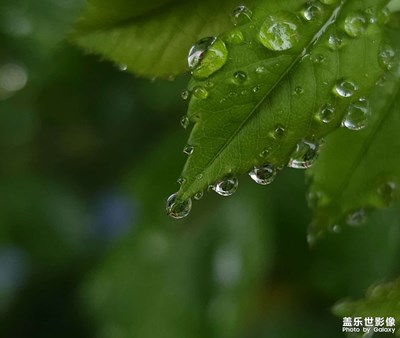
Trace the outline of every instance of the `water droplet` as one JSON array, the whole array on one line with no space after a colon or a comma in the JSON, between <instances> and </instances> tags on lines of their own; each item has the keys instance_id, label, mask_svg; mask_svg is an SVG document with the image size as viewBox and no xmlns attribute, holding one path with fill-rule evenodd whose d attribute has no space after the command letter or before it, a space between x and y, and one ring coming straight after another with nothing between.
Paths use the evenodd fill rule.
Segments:
<instances>
[{"instance_id":1,"label":"water droplet","mask_svg":"<svg viewBox=\"0 0 400 338\"><path fill-rule=\"evenodd\" d=\"M179 177L177 180L177 183L180 185L184 184L186 181L187 180L183 177Z\"/></svg>"},{"instance_id":2,"label":"water droplet","mask_svg":"<svg viewBox=\"0 0 400 338\"><path fill-rule=\"evenodd\" d=\"M330 5L334 4L338 2L338 0L318 0L323 4Z\"/></svg>"},{"instance_id":3,"label":"water droplet","mask_svg":"<svg viewBox=\"0 0 400 338\"><path fill-rule=\"evenodd\" d=\"M128 67L126 64L120 64L118 67L119 70L122 71L127 71Z\"/></svg>"},{"instance_id":4,"label":"water droplet","mask_svg":"<svg viewBox=\"0 0 400 338\"><path fill-rule=\"evenodd\" d=\"M216 183L212 188L215 192L222 196L231 196L237 190L238 186L238 182L237 178L233 177L228 177Z\"/></svg>"},{"instance_id":5,"label":"water droplet","mask_svg":"<svg viewBox=\"0 0 400 338\"><path fill-rule=\"evenodd\" d=\"M298 86L297 86L294 91L294 94L299 95L303 93L304 91L304 89L302 87Z\"/></svg>"},{"instance_id":6,"label":"water droplet","mask_svg":"<svg viewBox=\"0 0 400 338\"><path fill-rule=\"evenodd\" d=\"M382 68L389 71L395 67L396 63L396 54L395 50L389 45L386 44L382 45L379 51L378 58L379 63Z\"/></svg>"},{"instance_id":7,"label":"water droplet","mask_svg":"<svg viewBox=\"0 0 400 338\"><path fill-rule=\"evenodd\" d=\"M251 21L252 16L252 12L250 9L243 5L241 5L234 9L232 16L233 24L236 26L245 24Z\"/></svg>"},{"instance_id":8,"label":"water droplet","mask_svg":"<svg viewBox=\"0 0 400 338\"><path fill-rule=\"evenodd\" d=\"M342 126L348 129L353 130L360 130L366 127L368 123L369 117L371 112L368 100L360 99L356 102L351 104L348 108L344 118L342 122Z\"/></svg>"},{"instance_id":9,"label":"water droplet","mask_svg":"<svg viewBox=\"0 0 400 338\"><path fill-rule=\"evenodd\" d=\"M324 123L329 123L334 119L335 115L335 109L329 102L321 107L317 114L318 119Z\"/></svg>"},{"instance_id":10,"label":"water droplet","mask_svg":"<svg viewBox=\"0 0 400 338\"><path fill-rule=\"evenodd\" d=\"M365 222L366 220L366 212L364 208L361 208L349 213L346 219L346 223L351 226L358 226Z\"/></svg>"},{"instance_id":11,"label":"water droplet","mask_svg":"<svg viewBox=\"0 0 400 338\"><path fill-rule=\"evenodd\" d=\"M299 39L299 33L297 20L291 13L287 12L280 12L275 15L268 16L262 25L258 35L259 40L264 46L273 51L281 51L290 49L296 44Z\"/></svg>"},{"instance_id":12,"label":"water droplet","mask_svg":"<svg viewBox=\"0 0 400 338\"><path fill-rule=\"evenodd\" d=\"M328 229L331 233L336 233L334 234L340 233L342 229L341 229L340 225L336 224L332 224L334 225L330 225Z\"/></svg>"},{"instance_id":13,"label":"water droplet","mask_svg":"<svg viewBox=\"0 0 400 338\"><path fill-rule=\"evenodd\" d=\"M257 93L260 89L260 85L256 85L258 86L253 87L252 91L253 93Z\"/></svg>"},{"instance_id":14,"label":"water droplet","mask_svg":"<svg viewBox=\"0 0 400 338\"><path fill-rule=\"evenodd\" d=\"M193 95L197 98L203 100L201 99L206 99L208 96L208 92L204 87L198 86L197 88L196 86L193 92Z\"/></svg>"},{"instance_id":15,"label":"water droplet","mask_svg":"<svg viewBox=\"0 0 400 338\"><path fill-rule=\"evenodd\" d=\"M392 12L391 11L388 7L384 7L378 14L377 18L377 22L380 24L387 24L390 20Z\"/></svg>"},{"instance_id":16,"label":"water droplet","mask_svg":"<svg viewBox=\"0 0 400 338\"><path fill-rule=\"evenodd\" d=\"M278 125L275 126L275 129L273 133L273 137L278 138L282 138L284 135L286 130L285 129L283 125L278 124Z\"/></svg>"},{"instance_id":17,"label":"water droplet","mask_svg":"<svg viewBox=\"0 0 400 338\"><path fill-rule=\"evenodd\" d=\"M215 84L211 81L209 80L208 79L205 83L206 88L212 88L214 85Z\"/></svg>"},{"instance_id":18,"label":"water droplet","mask_svg":"<svg viewBox=\"0 0 400 338\"><path fill-rule=\"evenodd\" d=\"M275 178L276 174L276 170L274 166L271 164L267 163L261 166L255 167L254 167L252 171L249 172L250 177L258 184L265 185L267 185L273 182Z\"/></svg>"},{"instance_id":19,"label":"water droplet","mask_svg":"<svg viewBox=\"0 0 400 338\"><path fill-rule=\"evenodd\" d=\"M258 66L255 71L256 71L257 74L262 74L266 72L266 67L262 66Z\"/></svg>"},{"instance_id":20,"label":"water droplet","mask_svg":"<svg viewBox=\"0 0 400 338\"><path fill-rule=\"evenodd\" d=\"M398 188L397 183L397 182L393 180L389 180L379 185L378 189L377 190L378 195L381 197L384 203L387 207L391 205L395 197Z\"/></svg>"},{"instance_id":21,"label":"water droplet","mask_svg":"<svg viewBox=\"0 0 400 338\"><path fill-rule=\"evenodd\" d=\"M244 41L244 37L242 31L238 29L235 29L233 30L227 34L226 39L227 42L238 45L243 43Z\"/></svg>"},{"instance_id":22,"label":"water droplet","mask_svg":"<svg viewBox=\"0 0 400 338\"><path fill-rule=\"evenodd\" d=\"M204 191L200 191L198 192L194 195L194 199L196 200L200 200L203 196L204 193L202 192Z\"/></svg>"},{"instance_id":23,"label":"water droplet","mask_svg":"<svg viewBox=\"0 0 400 338\"><path fill-rule=\"evenodd\" d=\"M311 190L307 193L306 198L308 207L312 209L316 208L319 204L322 197L322 192L314 190Z\"/></svg>"},{"instance_id":24,"label":"water droplet","mask_svg":"<svg viewBox=\"0 0 400 338\"><path fill-rule=\"evenodd\" d=\"M334 94L335 94L341 97L346 98L353 96L353 95L357 89L356 85L353 82L342 79L335 84L335 85L333 89Z\"/></svg>"},{"instance_id":25,"label":"water droplet","mask_svg":"<svg viewBox=\"0 0 400 338\"><path fill-rule=\"evenodd\" d=\"M246 90L242 90L240 94L243 96L248 95L249 92Z\"/></svg>"},{"instance_id":26,"label":"water droplet","mask_svg":"<svg viewBox=\"0 0 400 338\"><path fill-rule=\"evenodd\" d=\"M197 180L201 180L203 178L203 174L201 173L197 175L196 178Z\"/></svg>"},{"instance_id":27,"label":"water droplet","mask_svg":"<svg viewBox=\"0 0 400 338\"><path fill-rule=\"evenodd\" d=\"M370 23L376 23L378 21L377 14L377 9L373 7L372 7L365 9L365 11L364 12L367 18Z\"/></svg>"},{"instance_id":28,"label":"water droplet","mask_svg":"<svg viewBox=\"0 0 400 338\"><path fill-rule=\"evenodd\" d=\"M194 146L190 145L186 145L183 150L183 154L184 153L189 156L193 154L194 150Z\"/></svg>"},{"instance_id":29,"label":"water droplet","mask_svg":"<svg viewBox=\"0 0 400 338\"><path fill-rule=\"evenodd\" d=\"M307 233L307 242L310 247L314 246L316 244L317 240L317 236L316 236L313 234L309 233L308 235Z\"/></svg>"},{"instance_id":30,"label":"water droplet","mask_svg":"<svg viewBox=\"0 0 400 338\"><path fill-rule=\"evenodd\" d=\"M180 219L185 217L190 213L192 205L192 202L190 198L186 200L182 201L177 198L177 194L175 193L170 196L167 200L166 207L166 214L176 219Z\"/></svg>"},{"instance_id":31,"label":"water droplet","mask_svg":"<svg viewBox=\"0 0 400 338\"><path fill-rule=\"evenodd\" d=\"M243 84L247 79L247 74L245 72L241 71L236 71L233 75L234 83L239 84Z\"/></svg>"},{"instance_id":32,"label":"water droplet","mask_svg":"<svg viewBox=\"0 0 400 338\"><path fill-rule=\"evenodd\" d=\"M366 18L365 17L365 16L360 13L354 13L347 16L344 23L344 29L345 31L349 36L354 38L359 36L364 32L366 28L368 23Z\"/></svg>"},{"instance_id":33,"label":"water droplet","mask_svg":"<svg viewBox=\"0 0 400 338\"><path fill-rule=\"evenodd\" d=\"M264 158L270 153L270 147L267 147L265 148L260 152L259 157Z\"/></svg>"},{"instance_id":34,"label":"water droplet","mask_svg":"<svg viewBox=\"0 0 400 338\"><path fill-rule=\"evenodd\" d=\"M325 56L322 54L318 54L316 55L312 55L311 60L314 64L321 64L325 62Z\"/></svg>"},{"instance_id":35,"label":"water droplet","mask_svg":"<svg viewBox=\"0 0 400 338\"><path fill-rule=\"evenodd\" d=\"M336 34L331 34L328 38L328 45L331 50L337 50L343 47L344 43L343 38L340 36Z\"/></svg>"},{"instance_id":36,"label":"water droplet","mask_svg":"<svg viewBox=\"0 0 400 338\"><path fill-rule=\"evenodd\" d=\"M181 98L185 101L188 99L190 94L188 90L184 90L186 91L182 91L181 96Z\"/></svg>"},{"instance_id":37,"label":"water droplet","mask_svg":"<svg viewBox=\"0 0 400 338\"><path fill-rule=\"evenodd\" d=\"M295 150L292 154L288 166L289 167L297 169L307 169L313 165L318 156L319 150L320 145L318 141L314 140L304 139L298 143Z\"/></svg>"},{"instance_id":38,"label":"water droplet","mask_svg":"<svg viewBox=\"0 0 400 338\"><path fill-rule=\"evenodd\" d=\"M380 76L376 82L376 85L381 87L384 86L387 80L387 79L386 75L381 75L383 76Z\"/></svg>"},{"instance_id":39,"label":"water droplet","mask_svg":"<svg viewBox=\"0 0 400 338\"><path fill-rule=\"evenodd\" d=\"M221 39L213 37L207 37L200 40L190 49L188 57L188 64L192 74L194 78L201 79L205 79L215 72L223 67L227 60L228 56L228 52L224 42Z\"/></svg>"},{"instance_id":40,"label":"water droplet","mask_svg":"<svg viewBox=\"0 0 400 338\"><path fill-rule=\"evenodd\" d=\"M307 21L315 20L317 18L321 16L322 12L322 8L320 4L316 2L311 1L307 1L309 2L306 2L301 12L302 17Z\"/></svg>"},{"instance_id":41,"label":"water droplet","mask_svg":"<svg viewBox=\"0 0 400 338\"><path fill-rule=\"evenodd\" d=\"M184 117L183 115L180 121L181 126L185 129L189 126L190 122L189 118L185 115Z\"/></svg>"}]
</instances>

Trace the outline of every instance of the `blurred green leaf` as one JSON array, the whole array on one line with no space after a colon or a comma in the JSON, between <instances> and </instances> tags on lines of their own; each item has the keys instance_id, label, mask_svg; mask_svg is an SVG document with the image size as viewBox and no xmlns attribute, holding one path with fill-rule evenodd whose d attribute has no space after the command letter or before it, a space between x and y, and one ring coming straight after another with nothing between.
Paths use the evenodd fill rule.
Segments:
<instances>
[{"instance_id":1,"label":"blurred green leaf","mask_svg":"<svg viewBox=\"0 0 400 338\"><path fill-rule=\"evenodd\" d=\"M400 162L398 156L400 152L400 141L398 137L398 131L400 127L400 118L398 113L400 105L400 88L397 75L388 74L379 81L387 81L378 87L370 98L371 106L371 114L368 125L364 130L357 132L345 129L339 130L328 137L326 141L326 146L315 166L309 171L312 181L309 197L310 203L315 207L310 237L317 237L327 230L331 230L339 224L357 225L363 223L370 208L380 208L389 206L398 195L398 186L400 182ZM393 44L395 50L399 52L398 32L394 31L386 35ZM399 73L398 63L392 71Z\"/></svg>"},{"instance_id":2,"label":"blurred green leaf","mask_svg":"<svg viewBox=\"0 0 400 338\"><path fill-rule=\"evenodd\" d=\"M166 78L183 73L186 69L186 57L190 47L195 41L204 36L217 35L223 32L230 26L231 20L230 14L237 4L238 0L224 0L219 2L199 0L181 2L174 0L152 0L144 3L140 1L119 0L112 2L101 0L90 0L86 11L77 23L70 40L90 53L99 54L103 57L113 61L119 65L140 76Z\"/></svg>"},{"instance_id":3,"label":"blurred green leaf","mask_svg":"<svg viewBox=\"0 0 400 338\"><path fill-rule=\"evenodd\" d=\"M177 197L184 200L227 177L248 172L255 166L261 166L268 162L276 168L285 165L304 169L313 163L318 151L320 138L338 128L349 105L366 96L376 87L375 82L384 71L378 61L382 38L382 26L377 19L367 23L368 15L359 13L374 13L379 16L386 1L344 1L339 4L326 6L318 3L303 3L293 0L282 2L259 2L250 20L224 35L222 40L213 43L214 48L224 52L223 43L225 43L228 55L226 63L221 70L208 69L208 51L199 64L199 72L190 83L188 89L191 95L187 117L195 123L188 143L193 150L182 172L184 180ZM353 32L352 20L365 22ZM325 107L334 111L327 121ZM301 13L299 18L292 13ZM210 58L215 59L213 50Z\"/></svg>"},{"instance_id":4,"label":"blurred green leaf","mask_svg":"<svg viewBox=\"0 0 400 338\"><path fill-rule=\"evenodd\" d=\"M382 328L389 328L395 330L397 336L399 336L400 332L397 328L396 322L400 322L400 279L398 279L393 282L387 283L379 283L371 286L367 291L364 299L356 301L347 300L339 302L333 307L333 311L336 316L345 317L359 317L363 318L368 317L373 318L373 325L376 327L371 327L371 331ZM382 318L383 322L382 325L375 325L375 318ZM387 318L394 318L394 325L386 323ZM361 332L358 337L365 337Z\"/></svg>"}]
</instances>

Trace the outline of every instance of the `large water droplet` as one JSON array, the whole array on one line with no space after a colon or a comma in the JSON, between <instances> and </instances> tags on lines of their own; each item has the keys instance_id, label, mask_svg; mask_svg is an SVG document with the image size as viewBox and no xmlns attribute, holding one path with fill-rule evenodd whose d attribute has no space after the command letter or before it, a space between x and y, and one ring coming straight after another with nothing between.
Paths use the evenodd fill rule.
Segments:
<instances>
[{"instance_id":1,"label":"large water droplet","mask_svg":"<svg viewBox=\"0 0 400 338\"><path fill-rule=\"evenodd\" d=\"M271 164L267 163L261 166L255 167L254 167L252 171L249 172L250 177L258 184L265 185L267 185L273 182L275 178L276 174L276 170L274 166Z\"/></svg>"},{"instance_id":2,"label":"large water droplet","mask_svg":"<svg viewBox=\"0 0 400 338\"><path fill-rule=\"evenodd\" d=\"M226 39L227 42L238 45L243 43L244 41L244 37L242 31L238 29L235 29L233 30L227 34Z\"/></svg>"},{"instance_id":3,"label":"large water droplet","mask_svg":"<svg viewBox=\"0 0 400 338\"><path fill-rule=\"evenodd\" d=\"M230 196L234 193L235 193L238 187L238 181L236 177L228 177L221 180L215 184L212 188L215 192L222 196Z\"/></svg>"},{"instance_id":4,"label":"large water droplet","mask_svg":"<svg viewBox=\"0 0 400 338\"><path fill-rule=\"evenodd\" d=\"M236 26L245 24L251 21L252 16L252 12L250 9L243 5L241 5L234 9L232 16L233 24Z\"/></svg>"},{"instance_id":5,"label":"large water droplet","mask_svg":"<svg viewBox=\"0 0 400 338\"><path fill-rule=\"evenodd\" d=\"M318 156L320 144L318 141L314 140L303 139L296 145L296 149L292 154L288 166L289 167L297 169L307 169L313 165Z\"/></svg>"},{"instance_id":6,"label":"large water droplet","mask_svg":"<svg viewBox=\"0 0 400 338\"><path fill-rule=\"evenodd\" d=\"M193 93L194 97L196 97L198 99L202 100L207 98L209 93L208 92L204 87L198 86L199 87L195 87Z\"/></svg>"},{"instance_id":7,"label":"large water droplet","mask_svg":"<svg viewBox=\"0 0 400 338\"><path fill-rule=\"evenodd\" d=\"M377 190L378 195L381 197L384 203L387 207L391 205L395 197L398 188L397 183L397 182L393 180L389 180L385 182L381 184L380 184Z\"/></svg>"},{"instance_id":8,"label":"large water droplet","mask_svg":"<svg viewBox=\"0 0 400 338\"><path fill-rule=\"evenodd\" d=\"M183 150L184 153L189 156L193 154L194 150L194 146L190 145L186 145Z\"/></svg>"},{"instance_id":9,"label":"large water droplet","mask_svg":"<svg viewBox=\"0 0 400 338\"><path fill-rule=\"evenodd\" d=\"M185 115L184 117L183 115L180 121L181 126L185 129L189 126L190 122L189 118L187 118L189 117Z\"/></svg>"},{"instance_id":10,"label":"large water droplet","mask_svg":"<svg viewBox=\"0 0 400 338\"><path fill-rule=\"evenodd\" d=\"M233 75L233 77L234 83L239 84L243 84L247 79L247 74L245 72L241 71L236 71Z\"/></svg>"},{"instance_id":11,"label":"large water droplet","mask_svg":"<svg viewBox=\"0 0 400 338\"><path fill-rule=\"evenodd\" d=\"M322 8L320 4L316 2L312 1L307 1L309 2L306 2L301 12L302 17L307 21L309 21L314 20L321 16L322 12Z\"/></svg>"},{"instance_id":12,"label":"large water droplet","mask_svg":"<svg viewBox=\"0 0 400 338\"><path fill-rule=\"evenodd\" d=\"M379 51L378 58L379 63L382 68L386 70L389 70L393 69L396 64L396 54L395 50L389 45L385 44L383 45L382 45Z\"/></svg>"},{"instance_id":13,"label":"large water droplet","mask_svg":"<svg viewBox=\"0 0 400 338\"><path fill-rule=\"evenodd\" d=\"M337 82L333 88L333 92L340 97L347 98L353 96L355 92L357 89L356 85L351 81L347 81L347 80L342 79Z\"/></svg>"},{"instance_id":14,"label":"large water droplet","mask_svg":"<svg viewBox=\"0 0 400 338\"><path fill-rule=\"evenodd\" d=\"M278 13L267 17L263 23L259 32L259 40L264 46L273 51L280 51L287 50L291 48L296 44L299 39L299 32L297 19L289 12L280 12Z\"/></svg>"},{"instance_id":15,"label":"large water droplet","mask_svg":"<svg viewBox=\"0 0 400 338\"><path fill-rule=\"evenodd\" d=\"M367 26L368 22L366 18L363 14L359 13L354 13L347 16L344 23L344 29L345 31L349 36L354 38L360 36L365 30Z\"/></svg>"},{"instance_id":16,"label":"large water droplet","mask_svg":"<svg viewBox=\"0 0 400 338\"><path fill-rule=\"evenodd\" d=\"M335 115L335 109L330 103L326 103L328 104L323 105L318 112L317 116L319 120L326 124L331 122L334 119Z\"/></svg>"},{"instance_id":17,"label":"large water droplet","mask_svg":"<svg viewBox=\"0 0 400 338\"><path fill-rule=\"evenodd\" d=\"M185 217L190 213L192 205L192 202L190 198L186 200L182 201L177 198L177 194L175 193L170 196L167 200L166 207L166 214L176 219L180 219Z\"/></svg>"},{"instance_id":18,"label":"large water droplet","mask_svg":"<svg viewBox=\"0 0 400 338\"><path fill-rule=\"evenodd\" d=\"M358 226L362 224L366 221L366 212L364 208L361 208L347 214L346 223L351 226Z\"/></svg>"},{"instance_id":19,"label":"large water droplet","mask_svg":"<svg viewBox=\"0 0 400 338\"><path fill-rule=\"evenodd\" d=\"M227 60L228 56L228 52L224 42L220 39L215 37L207 37L200 40L190 49L188 57L188 64L192 74L195 78L199 79L203 79L208 78L212 74L223 67Z\"/></svg>"},{"instance_id":20,"label":"large water droplet","mask_svg":"<svg viewBox=\"0 0 400 338\"><path fill-rule=\"evenodd\" d=\"M344 118L342 122L342 126L348 129L353 130L360 130L366 127L368 123L369 117L371 112L370 107L368 101L362 98L356 102L351 104L348 108Z\"/></svg>"}]
</instances>

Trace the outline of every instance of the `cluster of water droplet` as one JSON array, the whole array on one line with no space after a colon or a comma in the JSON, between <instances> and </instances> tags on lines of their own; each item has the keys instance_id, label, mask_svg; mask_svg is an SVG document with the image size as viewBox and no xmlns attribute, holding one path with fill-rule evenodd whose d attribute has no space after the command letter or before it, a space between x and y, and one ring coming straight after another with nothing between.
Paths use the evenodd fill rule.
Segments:
<instances>
[{"instance_id":1,"label":"cluster of water droplet","mask_svg":"<svg viewBox=\"0 0 400 338\"><path fill-rule=\"evenodd\" d=\"M200 80L199 84L193 88L182 92L182 99L204 100L209 97L213 82L207 79L225 65L229 58L227 44L240 45L246 41L241 26L249 23L253 25L253 12L245 6L239 6L233 11L232 18L235 28L221 37L207 37L196 42L190 50L188 57L188 65L194 79ZM302 24L320 20L327 6L339 4L340 0L306 1L299 13L284 11L269 13L258 28L257 39L261 45L274 52L284 52L293 48L300 41ZM345 100L350 100L340 125L351 130L360 130L366 127L371 114L370 106L367 99L358 97L359 85L350 79L341 78L333 85L332 90L334 97ZM336 51L347 45L351 40L359 37L367 30L369 25L383 20L388 14L377 13L376 9L369 9L364 12L352 12L342 21L341 30L336 30L327 36L326 44L329 49ZM300 140L290 157L288 167L300 169L306 169L313 165L318 156L322 140L317 140L312 137ZM238 92L231 92L225 97L221 98L220 103L226 101L230 96L245 95L258 92L263 84L258 84L251 88L246 87L250 77L246 71L239 69L232 73L230 81L239 88ZM248 174L257 183L263 185L270 184L275 178L278 168L266 161L263 165L254 167ZM167 213L175 218L185 217L190 211L192 203L191 199L183 201L176 198L177 194L172 194L168 200L167 205ZM390 45L382 44L378 54L378 61L382 68L387 71L393 70L398 63L398 57L396 52ZM230 196L235 192L238 186L238 179L233 176L228 176L211 186L212 190L222 196ZM338 114L333 100L322 105L316 112L316 119L325 125L337 120ZM278 123L270 134L273 139L278 140L284 137L286 133L286 127ZM352 224L358 223L363 211L357 210L348 215L347 223ZM325 62L326 56L321 53L310 56L311 61L315 64L321 64ZM255 70L256 76L264 76L268 69L263 65L258 65ZM193 154L195 149L194 145L186 145L183 152L189 156ZM186 129L190 123L188 116L183 116L180 124ZM294 96L304 94L304 87L298 86L293 91ZM266 148L260 153L260 157L266 159L270 150ZM202 191L192 196L196 200L200 199L203 195ZM390 189L381 188L382 192ZM191 117L192 122L197 120Z\"/></svg>"}]
</instances>

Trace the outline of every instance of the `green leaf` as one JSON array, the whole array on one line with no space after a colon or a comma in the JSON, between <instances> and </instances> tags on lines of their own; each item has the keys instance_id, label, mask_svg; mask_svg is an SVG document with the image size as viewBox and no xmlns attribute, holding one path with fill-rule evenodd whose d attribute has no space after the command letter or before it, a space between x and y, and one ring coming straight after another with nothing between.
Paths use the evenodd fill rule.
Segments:
<instances>
[{"instance_id":1,"label":"green leaf","mask_svg":"<svg viewBox=\"0 0 400 338\"><path fill-rule=\"evenodd\" d=\"M125 67L130 71L140 76L166 78L183 73L187 68L187 54L192 44L201 37L220 34L229 27L231 20L231 11L238 4L238 0L205 1L150 0L145 2L141 1L120 0L116 1L96 0L90 0L85 12L78 22L70 40L90 53L99 54L103 57Z\"/></svg>"},{"instance_id":2,"label":"green leaf","mask_svg":"<svg viewBox=\"0 0 400 338\"><path fill-rule=\"evenodd\" d=\"M182 173L183 182L177 196L178 200L185 200L221 180L248 172L255 166L261 166L267 163L277 168L288 164L294 151L298 148L297 159L299 163L292 162L293 166L307 167L312 164L321 138L339 127L348 106L367 96L376 87L375 82L385 71L379 63L378 56L382 41L382 21L387 13L381 10L387 1L362 1L350 0L338 2L334 5L323 5L319 3L300 3L295 0L281 2L262 1L254 10L251 19L222 36L228 52L227 63L219 70L214 72L206 79L191 79L188 89L191 94L188 111L188 118L195 123L188 142L190 155ZM329 106L334 112L332 116L320 115L320 110ZM278 33L275 41L268 41L268 34ZM206 53L200 63L207 59Z\"/></svg>"},{"instance_id":3,"label":"green leaf","mask_svg":"<svg viewBox=\"0 0 400 338\"><path fill-rule=\"evenodd\" d=\"M398 337L400 335L400 331L396 328L400 320L400 279L398 279L390 283L381 283L371 286L367 291L364 299L356 301L352 301L348 300L340 302L333 307L334 314L341 317L350 317L353 319L360 316L363 320L366 317L372 317L375 326L375 318L378 317L384 319L383 325L375 328L371 327L371 331L378 329L381 327L386 328L384 327L395 329ZM396 326L387 325L386 318L394 318ZM361 332L359 337L363 336Z\"/></svg>"},{"instance_id":4,"label":"green leaf","mask_svg":"<svg viewBox=\"0 0 400 338\"><path fill-rule=\"evenodd\" d=\"M400 182L400 163L399 159L400 147L400 140L397 135L400 128L400 117L398 113L400 106L400 87L398 79L400 72L399 63L392 70L395 74L388 74L378 81L380 85L370 98L371 106L371 114L368 125L364 130L357 132L345 129L339 130L328 137L326 141L326 146L315 166L309 171L312 181L309 196L311 206L315 208L311 227L310 239L320 236L327 230L334 230L335 226L345 223L355 226L360 224L364 221L369 209L387 207L398 197L398 186ZM386 33L386 38L395 49L398 54L400 50L400 44L398 40L398 30Z\"/></svg>"}]
</instances>

